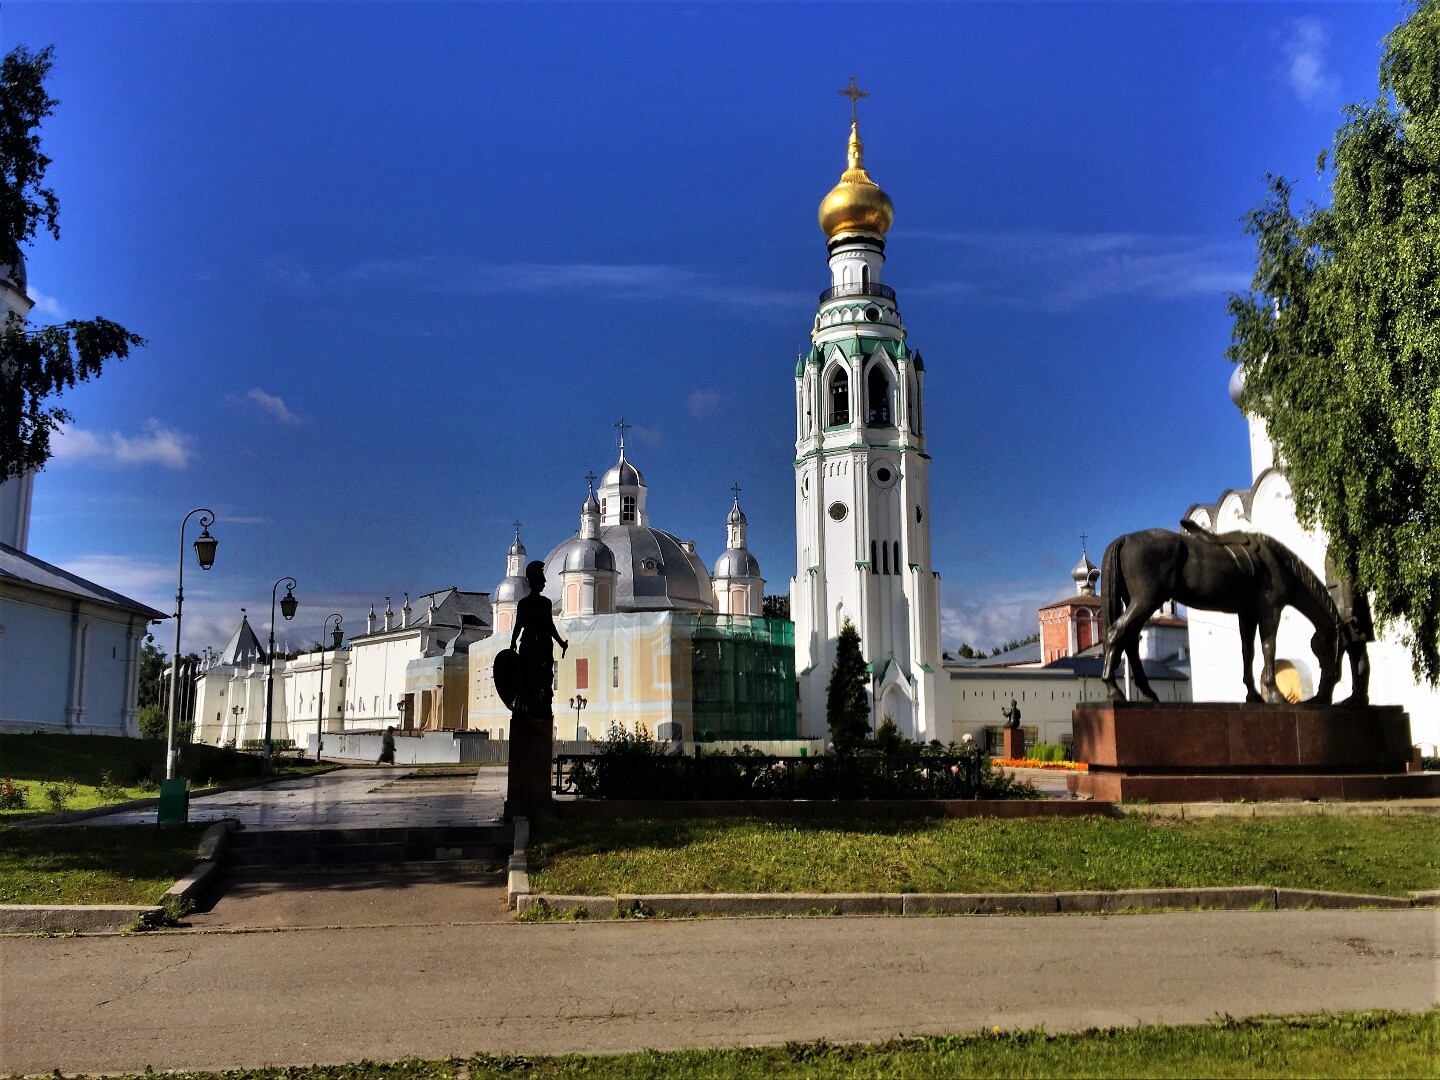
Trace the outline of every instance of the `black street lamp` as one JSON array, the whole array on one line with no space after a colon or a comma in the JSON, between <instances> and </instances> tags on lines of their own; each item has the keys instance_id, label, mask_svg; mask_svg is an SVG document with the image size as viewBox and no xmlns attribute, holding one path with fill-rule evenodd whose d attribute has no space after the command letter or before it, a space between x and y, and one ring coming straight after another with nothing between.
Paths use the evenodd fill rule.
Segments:
<instances>
[{"instance_id":1,"label":"black street lamp","mask_svg":"<svg viewBox=\"0 0 1440 1080\"><path fill-rule=\"evenodd\" d=\"M322 632L320 673L319 704L317 719L317 743L316 762L320 760L323 743L324 699L325 646L323 640L324 633L329 630L330 619L335 620L335 627L332 634L333 646L338 651L343 641L343 632L341 628L342 616L336 612L326 618Z\"/></svg>"},{"instance_id":2,"label":"black street lamp","mask_svg":"<svg viewBox=\"0 0 1440 1080\"><path fill-rule=\"evenodd\" d=\"M287 584L287 592L285 597L278 602L284 618L288 621L292 620L298 608L298 602L292 593L298 582L292 577L281 577L272 587L272 603L268 644L265 716L264 721L263 757L267 771L272 754L273 676L275 641L274 627L275 621L276 593L281 582Z\"/></svg>"},{"instance_id":3,"label":"black street lamp","mask_svg":"<svg viewBox=\"0 0 1440 1080\"><path fill-rule=\"evenodd\" d=\"M197 560L202 570L208 570L213 566L218 542L208 533L208 526L215 521L214 511L204 508L195 508L184 516L180 531L179 554L179 569L176 599L175 626L175 651L172 660L172 673L169 715L167 721L166 780L174 779L177 751L175 741L179 694L179 666L181 654L181 630L183 599L184 539L186 526L190 518L197 513L201 515L202 535L193 542Z\"/></svg>"},{"instance_id":4,"label":"black street lamp","mask_svg":"<svg viewBox=\"0 0 1440 1080\"><path fill-rule=\"evenodd\" d=\"M570 706L576 713L575 741L580 742L580 713L587 707L588 703L587 699L582 695L577 694L570 699Z\"/></svg>"}]
</instances>

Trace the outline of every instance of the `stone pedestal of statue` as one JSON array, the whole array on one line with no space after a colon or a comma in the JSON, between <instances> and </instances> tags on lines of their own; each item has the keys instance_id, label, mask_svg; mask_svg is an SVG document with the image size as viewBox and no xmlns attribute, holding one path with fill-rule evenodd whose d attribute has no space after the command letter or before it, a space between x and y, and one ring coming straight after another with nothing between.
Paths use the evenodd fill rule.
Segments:
<instances>
[{"instance_id":1,"label":"stone pedestal of statue","mask_svg":"<svg viewBox=\"0 0 1440 1080\"><path fill-rule=\"evenodd\" d=\"M1020 760L1025 758L1025 733L1019 729L1006 728L1003 732L1003 754L1006 759Z\"/></svg>"},{"instance_id":2,"label":"stone pedestal of statue","mask_svg":"<svg viewBox=\"0 0 1440 1080\"><path fill-rule=\"evenodd\" d=\"M1287 799L1365 800L1440 796L1440 773L1406 772L1413 755L1409 718L1401 706L1319 707L1267 704L1090 702L1079 705L1072 714L1075 760L1088 763L1089 771L1066 778L1071 791L1105 801L1146 800L1151 802L1252 801Z\"/></svg>"},{"instance_id":3,"label":"stone pedestal of statue","mask_svg":"<svg viewBox=\"0 0 1440 1080\"><path fill-rule=\"evenodd\" d=\"M547 811L551 802L553 755L553 715L535 718L512 717L508 758L508 779L504 815L506 821L518 816L531 816Z\"/></svg>"}]
</instances>

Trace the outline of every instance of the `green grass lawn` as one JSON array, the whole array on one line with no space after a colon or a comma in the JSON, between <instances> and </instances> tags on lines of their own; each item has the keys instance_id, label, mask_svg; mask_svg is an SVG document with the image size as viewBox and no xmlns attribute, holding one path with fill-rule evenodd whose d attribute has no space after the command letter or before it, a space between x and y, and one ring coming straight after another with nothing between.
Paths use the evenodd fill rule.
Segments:
<instances>
[{"instance_id":1,"label":"green grass lawn","mask_svg":"<svg viewBox=\"0 0 1440 1080\"><path fill-rule=\"evenodd\" d=\"M646 1052L607 1056L491 1057L268 1069L166 1074L172 1080L455 1080L465 1074L473 1080L590 1078L594 1080L726 1080L762 1076L768 1079L894 1077L909 1080L1021 1077L1440 1077L1440 1011L1417 1014L1374 1012L1276 1020L1219 1021L1205 1025L1174 1027L1150 1026L1055 1036L1036 1031L899 1040L876 1045L794 1044L773 1048Z\"/></svg>"},{"instance_id":2,"label":"green grass lawn","mask_svg":"<svg viewBox=\"0 0 1440 1080\"><path fill-rule=\"evenodd\" d=\"M51 827L29 828L0 827L0 904L155 904L173 883L196 866L198 842L206 826L198 824L161 830L153 826L113 827Z\"/></svg>"},{"instance_id":3,"label":"green grass lawn","mask_svg":"<svg viewBox=\"0 0 1440 1080\"><path fill-rule=\"evenodd\" d=\"M595 823L535 822L528 850L533 891L554 894L733 892L1002 892L1259 885L1397 895L1413 890L1440 888L1440 817L1207 819L1198 821L1130 818L974 819L840 826L694 819Z\"/></svg>"},{"instance_id":4,"label":"green grass lawn","mask_svg":"<svg viewBox=\"0 0 1440 1080\"><path fill-rule=\"evenodd\" d=\"M24 806L0 808L0 822L20 820L63 811L92 809L126 800L158 796L158 780L164 776L164 741L88 735L39 734L0 734L0 778L7 778L24 790ZM258 755L209 746L186 746L182 751L181 773L196 786L260 776L264 768ZM280 770L299 775L321 767L288 755L273 759ZM60 805L51 800L43 785L70 785Z\"/></svg>"}]
</instances>

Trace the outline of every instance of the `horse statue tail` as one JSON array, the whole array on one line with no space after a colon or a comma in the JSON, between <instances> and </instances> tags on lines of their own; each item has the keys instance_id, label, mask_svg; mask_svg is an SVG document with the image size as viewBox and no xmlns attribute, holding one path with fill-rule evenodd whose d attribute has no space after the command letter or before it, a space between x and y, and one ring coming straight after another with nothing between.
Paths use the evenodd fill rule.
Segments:
<instances>
[{"instance_id":1,"label":"horse statue tail","mask_svg":"<svg viewBox=\"0 0 1440 1080\"><path fill-rule=\"evenodd\" d=\"M1102 558L1101 572L1102 602L1102 625L1103 639L1108 642L1111 628L1120 618L1130 598L1120 567L1120 552L1126 537L1122 536L1112 541L1107 547Z\"/></svg>"}]
</instances>

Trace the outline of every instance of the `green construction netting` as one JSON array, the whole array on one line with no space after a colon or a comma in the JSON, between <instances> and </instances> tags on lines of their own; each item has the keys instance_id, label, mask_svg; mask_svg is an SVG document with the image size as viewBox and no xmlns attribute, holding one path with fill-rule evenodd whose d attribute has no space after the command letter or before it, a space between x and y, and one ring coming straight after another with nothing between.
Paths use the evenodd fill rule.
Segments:
<instances>
[{"instance_id":1,"label":"green construction netting","mask_svg":"<svg viewBox=\"0 0 1440 1080\"><path fill-rule=\"evenodd\" d=\"M788 739L798 737L794 651L794 623L784 619L734 615L698 615L692 640L693 733L698 740Z\"/></svg>"}]
</instances>

